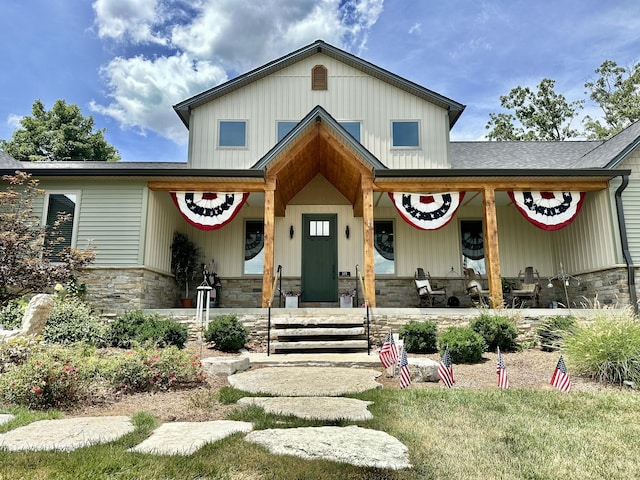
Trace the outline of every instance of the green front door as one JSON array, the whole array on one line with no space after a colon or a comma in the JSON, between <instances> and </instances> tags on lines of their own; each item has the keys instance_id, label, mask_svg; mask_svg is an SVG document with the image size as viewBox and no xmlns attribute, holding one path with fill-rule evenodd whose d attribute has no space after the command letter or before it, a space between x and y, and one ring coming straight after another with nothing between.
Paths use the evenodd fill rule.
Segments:
<instances>
[{"instance_id":1,"label":"green front door","mask_svg":"<svg viewBox=\"0 0 640 480\"><path fill-rule=\"evenodd\" d=\"M302 216L303 226L302 253L302 276L301 280L302 288L302 301L313 302L336 302L338 298L337 255L337 234L336 230L337 218L336 214L306 214Z\"/></svg>"}]
</instances>

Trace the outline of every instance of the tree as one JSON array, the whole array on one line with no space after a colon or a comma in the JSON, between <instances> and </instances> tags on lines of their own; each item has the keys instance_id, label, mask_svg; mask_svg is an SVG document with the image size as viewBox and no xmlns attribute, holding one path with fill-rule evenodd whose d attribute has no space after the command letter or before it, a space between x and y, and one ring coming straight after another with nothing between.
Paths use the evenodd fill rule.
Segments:
<instances>
[{"instance_id":1,"label":"tree","mask_svg":"<svg viewBox=\"0 0 640 480\"><path fill-rule=\"evenodd\" d=\"M9 183L8 187L0 192L0 278L0 306L12 299L18 298L26 293L40 292L57 284L75 285L77 272L93 261L95 255L91 248L83 251L68 247L60 248L61 239L58 227L70 220L68 216L60 215L51 231L47 232L46 227L41 225L41 220L33 214L33 200L44 192L38 188L38 182L23 172L16 172L16 176L4 176L3 179ZM50 259L55 259L53 264Z\"/></svg>"},{"instance_id":2,"label":"tree","mask_svg":"<svg viewBox=\"0 0 640 480\"><path fill-rule=\"evenodd\" d=\"M583 104L582 100L568 102L563 94L557 94L554 90L555 80L544 78L537 87L537 92L532 91L529 87L517 87L512 89L509 94L499 97L503 108L513 110L513 114L509 113L490 113L490 120L485 127L490 131L487 137L491 140L505 141L510 140L514 141L525 140L559 141L578 136L580 132L570 128L571 122Z\"/></svg>"},{"instance_id":3,"label":"tree","mask_svg":"<svg viewBox=\"0 0 640 480\"><path fill-rule=\"evenodd\" d=\"M591 139L604 140L616 134L640 118L640 62L629 68L619 67L615 61L605 60L595 72L600 75L598 79L584 83L590 97L601 109L603 113L603 123L587 115L583 121L587 137Z\"/></svg>"},{"instance_id":4,"label":"tree","mask_svg":"<svg viewBox=\"0 0 640 480\"><path fill-rule=\"evenodd\" d=\"M104 136L105 128L94 132L94 122L92 116L84 117L76 104L69 105L63 100L57 100L51 110L47 111L40 100L35 100L32 109L32 116L25 116L20 120L21 127L15 130L11 140L0 140L0 148L15 159L23 161L118 161L120 157L118 151L105 140Z\"/></svg>"}]
</instances>

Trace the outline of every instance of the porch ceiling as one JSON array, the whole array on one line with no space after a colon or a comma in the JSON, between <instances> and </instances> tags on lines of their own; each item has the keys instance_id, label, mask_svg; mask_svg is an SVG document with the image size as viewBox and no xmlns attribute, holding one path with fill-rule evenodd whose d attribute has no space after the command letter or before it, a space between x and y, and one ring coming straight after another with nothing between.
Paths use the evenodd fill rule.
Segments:
<instances>
[{"instance_id":1,"label":"porch ceiling","mask_svg":"<svg viewBox=\"0 0 640 480\"><path fill-rule=\"evenodd\" d=\"M317 174L321 174L354 206L355 214L361 214L362 197L361 190L361 175L372 175L371 169L366 167L358 158L357 154L351 150L347 144L329 128L322 123L318 122L299 139L294 147L283 153L282 157L268 166L267 177L276 181L276 211L279 215L283 215L286 206Z\"/></svg>"}]
</instances>

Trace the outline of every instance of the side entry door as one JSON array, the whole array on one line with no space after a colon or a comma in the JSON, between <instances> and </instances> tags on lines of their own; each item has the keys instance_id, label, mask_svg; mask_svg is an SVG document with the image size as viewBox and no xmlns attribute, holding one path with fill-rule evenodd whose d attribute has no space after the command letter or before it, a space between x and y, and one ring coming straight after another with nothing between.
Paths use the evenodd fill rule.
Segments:
<instances>
[{"instance_id":1,"label":"side entry door","mask_svg":"<svg viewBox=\"0 0 640 480\"><path fill-rule=\"evenodd\" d=\"M301 281L303 302L336 302L338 297L337 258L337 214L303 214L302 264Z\"/></svg>"}]
</instances>

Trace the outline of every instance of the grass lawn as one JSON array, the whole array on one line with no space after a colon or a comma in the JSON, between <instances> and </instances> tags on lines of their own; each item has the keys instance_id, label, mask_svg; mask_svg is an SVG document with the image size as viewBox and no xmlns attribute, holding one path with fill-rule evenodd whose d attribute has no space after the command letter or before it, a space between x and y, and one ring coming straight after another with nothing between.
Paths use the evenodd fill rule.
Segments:
<instances>
[{"instance_id":1,"label":"grass lawn","mask_svg":"<svg viewBox=\"0 0 640 480\"><path fill-rule=\"evenodd\" d=\"M134 415L136 431L113 443L84 448L70 453L35 452L14 453L0 451L0 479L212 479L566 479L640 479L640 395L630 392L595 393L518 390L425 389L421 390L372 390L354 397L375 402L370 408L375 419L357 424L363 427L386 431L408 446L412 469L400 471L369 469L325 461L311 461L271 454L261 447L245 442L241 433L206 447L187 457L170 457L128 453L126 449L140 443L157 424L149 414ZM231 413L231 419L253 421L257 429L312 425L312 422L265 414L260 408L248 407ZM0 427L0 432L21 423L43 418L24 410L4 410L18 415L18 419L7 426ZM235 397L236 392L225 391L227 397Z\"/></svg>"}]
</instances>

